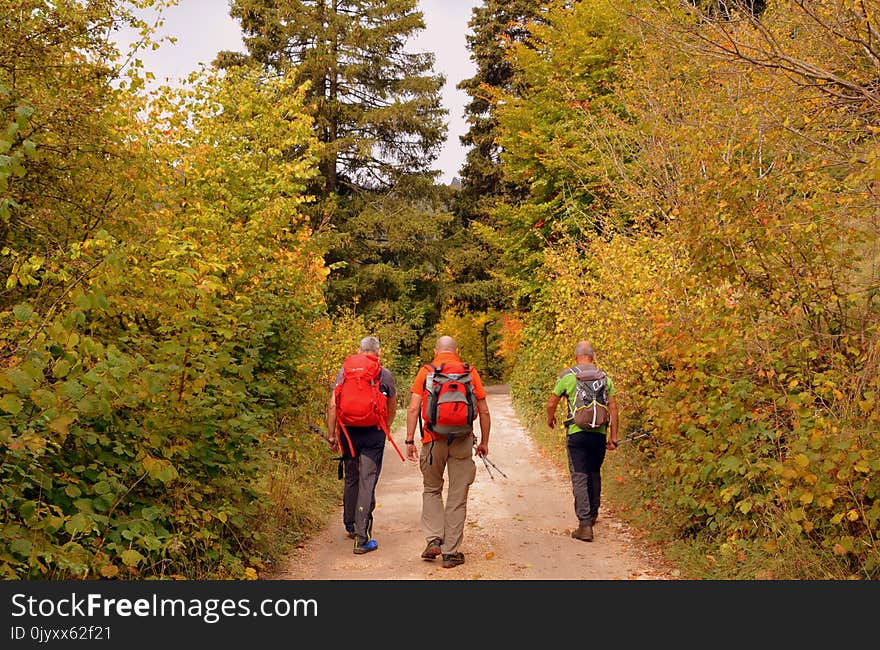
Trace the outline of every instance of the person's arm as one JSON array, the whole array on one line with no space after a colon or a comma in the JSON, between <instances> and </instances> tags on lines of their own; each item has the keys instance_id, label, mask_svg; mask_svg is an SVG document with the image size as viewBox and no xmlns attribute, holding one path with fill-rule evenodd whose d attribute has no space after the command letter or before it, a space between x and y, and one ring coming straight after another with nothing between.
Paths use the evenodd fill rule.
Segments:
<instances>
[{"instance_id":1,"label":"person's arm","mask_svg":"<svg viewBox=\"0 0 880 650\"><path fill-rule=\"evenodd\" d=\"M336 428L337 420L337 414L335 402L335 396L333 390L330 393L327 411L327 439L332 450L338 446L338 441Z\"/></svg>"},{"instance_id":2,"label":"person's arm","mask_svg":"<svg viewBox=\"0 0 880 650\"><path fill-rule=\"evenodd\" d=\"M389 372L388 379L388 386L389 394L387 400L387 413L386 422L387 430L390 432L397 413L397 394L396 383L393 376Z\"/></svg>"},{"instance_id":3,"label":"person's arm","mask_svg":"<svg viewBox=\"0 0 880 650\"><path fill-rule=\"evenodd\" d=\"M551 429L555 428L555 415L558 404L562 397L552 392L546 404L547 425Z\"/></svg>"},{"instance_id":4,"label":"person's arm","mask_svg":"<svg viewBox=\"0 0 880 650\"><path fill-rule=\"evenodd\" d=\"M395 419L397 410L396 395L388 398L388 404L386 421L386 425L389 432L392 430L392 426Z\"/></svg>"},{"instance_id":5,"label":"person's arm","mask_svg":"<svg viewBox=\"0 0 880 650\"><path fill-rule=\"evenodd\" d=\"M617 447L618 443L619 413L615 396L611 396L608 401L609 417L609 433L608 444L612 449Z\"/></svg>"},{"instance_id":6,"label":"person's arm","mask_svg":"<svg viewBox=\"0 0 880 650\"><path fill-rule=\"evenodd\" d=\"M415 431L418 423L419 412L421 407L422 395L418 393L411 393L411 399L407 409L406 418L406 433L405 438L406 454L407 458L411 460L416 460L418 456L416 452L416 446L414 442ZM412 442L412 444L406 444L408 442Z\"/></svg>"},{"instance_id":7,"label":"person's arm","mask_svg":"<svg viewBox=\"0 0 880 650\"><path fill-rule=\"evenodd\" d=\"M480 440L476 448L476 452L477 456L484 456L488 455L488 447L491 425L491 419L487 401L485 398L477 399L477 408L481 433Z\"/></svg>"}]
</instances>

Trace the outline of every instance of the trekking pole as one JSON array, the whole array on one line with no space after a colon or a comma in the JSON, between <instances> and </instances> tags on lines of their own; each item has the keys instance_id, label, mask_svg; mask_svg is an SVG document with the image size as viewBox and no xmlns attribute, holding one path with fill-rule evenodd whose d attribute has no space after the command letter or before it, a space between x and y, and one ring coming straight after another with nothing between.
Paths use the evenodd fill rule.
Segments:
<instances>
[{"instance_id":1,"label":"trekking pole","mask_svg":"<svg viewBox=\"0 0 880 650\"><path fill-rule=\"evenodd\" d=\"M344 456L340 454L340 456L336 457L332 457L330 460L338 463L337 472L339 480L342 480L344 476L343 465ZM327 438L323 434L322 430L313 424L309 424L310 430L321 437L325 442L329 442ZM341 444L340 449L341 451Z\"/></svg>"},{"instance_id":2,"label":"trekking pole","mask_svg":"<svg viewBox=\"0 0 880 650\"><path fill-rule=\"evenodd\" d=\"M499 473L506 478L508 478L506 474L498 468L496 464L487 458L487 456L482 456L484 463L488 463L489 464Z\"/></svg>"},{"instance_id":3,"label":"trekking pole","mask_svg":"<svg viewBox=\"0 0 880 650\"><path fill-rule=\"evenodd\" d=\"M622 439L618 441L618 446L624 442L628 441L631 442L637 439L648 437L650 434L646 432L639 435L633 436L626 436Z\"/></svg>"},{"instance_id":4,"label":"trekking pole","mask_svg":"<svg viewBox=\"0 0 880 650\"><path fill-rule=\"evenodd\" d=\"M480 457L483 461L484 466L491 479L494 481L495 480L493 475L490 469L486 459L485 456L480 456Z\"/></svg>"}]
</instances>

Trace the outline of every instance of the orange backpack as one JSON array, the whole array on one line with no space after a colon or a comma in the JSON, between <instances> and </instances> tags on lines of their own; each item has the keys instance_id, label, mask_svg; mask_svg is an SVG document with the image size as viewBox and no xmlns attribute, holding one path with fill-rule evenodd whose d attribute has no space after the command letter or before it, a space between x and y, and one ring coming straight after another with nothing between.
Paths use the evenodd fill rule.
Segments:
<instances>
[{"instance_id":1,"label":"orange backpack","mask_svg":"<svg viewBox=\"0 0 880 650\"><path fill-rule=\"evenodd\" d=\"M351 454L356 455L348 431L348 427L367 427L374 426L382 429L403 460L403 456L387 429L387 419L388 409L387 398L381 391L381 377L382 367L378 357L368 354L353 354L345 358L342 368L342 379L333 391L337 413L337 431L343 432L348 443Z\"/></svg>"}]
</instances>

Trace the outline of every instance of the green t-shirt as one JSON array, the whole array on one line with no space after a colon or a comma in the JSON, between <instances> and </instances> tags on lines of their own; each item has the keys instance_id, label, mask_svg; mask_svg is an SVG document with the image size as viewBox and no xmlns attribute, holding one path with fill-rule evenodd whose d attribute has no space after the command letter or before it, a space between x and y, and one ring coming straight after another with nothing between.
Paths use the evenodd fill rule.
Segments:
<instances>
[{"instance_id":1,"label":"green t-shirt","mask_svg":"<svg viewBox=\"0 0 880 650\"><path fill-rule=\"evenodd\" d=\"M553 389L553 394L566 398L568 406L568 411L566 416L566 420L571 419L572 415L577 381L574 372L568 372L558 379ZM585 429L573 424L568 427L567 434L571 434L582 431L590 431L599 432L605 434L607 430L607 423L595 429ZM606 375L608 395L609 398L615 395L615 389L611 377Z\"/></svg>"}]
</instances>

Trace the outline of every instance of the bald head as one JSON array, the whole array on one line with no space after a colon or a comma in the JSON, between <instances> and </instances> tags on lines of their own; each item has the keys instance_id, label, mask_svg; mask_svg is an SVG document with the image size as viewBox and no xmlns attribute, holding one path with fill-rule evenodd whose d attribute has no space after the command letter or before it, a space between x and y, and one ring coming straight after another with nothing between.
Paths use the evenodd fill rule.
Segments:
<instances>
[{"instance_id":1,"label":"bald head","mask_svg":"<svg viewBox=\"0 0 880 650\"><path fill-rule=\"evenodd\" d=\"M584 359L592 362L595 358L594 350L592 345L589 341L584 340L577 342L575 349L575 355L576 359Z\"/></svg>"},{"instance_id":2,"label":"bald head","mask_svg":"<svg viewBox=\"0 0 880 650\"><path fill-rule=\"evenodd\" d=\"M454 338L450 336L444 335L439 338L435 346L435 352L457 352L457 344Z\"/></svg>"}]
</instances>

